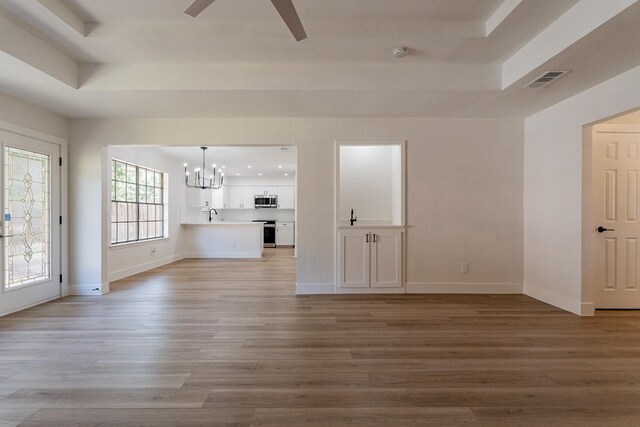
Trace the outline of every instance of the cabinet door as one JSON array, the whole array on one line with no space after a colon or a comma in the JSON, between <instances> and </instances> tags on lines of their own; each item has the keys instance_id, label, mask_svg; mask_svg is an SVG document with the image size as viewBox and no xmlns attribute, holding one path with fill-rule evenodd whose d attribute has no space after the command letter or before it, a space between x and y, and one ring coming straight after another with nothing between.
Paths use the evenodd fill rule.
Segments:
<instances>
[{"instance_id":1,"label":"cabinet door","mask_svg":"<svg viewBox=\"0 0 640 427\"><path fill-rule=\"evenodd\" d=\"M235 209L239 209L241 208L242 200L242 187L229 187L229 197L228 208Z\"/></svg>"},{"instance_id":2,"label":"cabinet door","mask_svg":"<svg viewBox=\"0 0 640 427\"><path fill-rule=\"evenodd\" d=\"M377 229L372 231L371 252L371 286L381 288L393 288L402 286L402 234L401 230L383 230Z\"/></svg>"},{"instance_id":3,"label":"cabinet door","mask_svg":"<svg viewBox=\"0 0 640 427\"><path fill-rule=\"evenodd\" d=\"M276 231L276 246L294 246L294 228L290 226L277 226Z\"/></svg>"},{"instance_id":4,"label":"cabinet door","mask_svg":"<svg viewBox=\"0 0 640 427\"><path fill-rule=\"evenodd\" d=\"M221 188L216 190L212 190L213 192L213 196L212 207L218 209L222 209L226 207L225 204L225 185Z\"/></svg>"},{"instance_id":5,"label":"cabinet door","mask_svg":"<svg viewBox=\"0 0 640 427\"><path fill-rule=\"evenodd\" d=\"M197 191L199 191L200 201L200 206L204 208L210 208L212 205L212 198L213 194L212 190L208 189L203 190L201 189Z\"/></svg>"},{"instance_id":6,"label":"cabinet door","mask_svg":"<svg viewBox=\"0 0 640 427\"><path fill-rule=\"evenodd\" d=\"M370 251L369 234L367 230L339 230L340 247L339 260L339 285L343 288L366 288L370 286Z\"/></svg>"},{"instance_id":7,"label":"cabinet door","mask_svg":"<svg viewBox=\"0 0 640 427\"><path fill-rule=\"evenodd\" d=\"M267 187L254 187L254 195L266 195L267 193Z\"/></svg>"},{"instance_id":8,"label":"cabinet door","mask_svg":"<svg viewBox=\"0 0 640 427\"><path fill-rule=\"evenodd\" d=\"M278 187L277 191L278 201L278 209L295 209L295 187Z\"/></svg>"},{"instance_id":9,"label":"cabinet door","mask_svg":"<svg viewBox=\"0 0 640 427\"><path fill-rule=\"evenodd\" d=\"M274 196L278 194L278 187L265 187L264 190L265 191L265 195L272 195Z\"/></svg>"},{"instance_id":10,"label":"cabinet door","mask_svg":"<svg viewBox=\"0 0 640 427\"><path fill-rule=\"evenodd\" d=\"M255 205L255 201L254 197L255 197L254 187L242 187L242 206L240 206L244 209L254 209Z\"/></svg>"}]
</instances>

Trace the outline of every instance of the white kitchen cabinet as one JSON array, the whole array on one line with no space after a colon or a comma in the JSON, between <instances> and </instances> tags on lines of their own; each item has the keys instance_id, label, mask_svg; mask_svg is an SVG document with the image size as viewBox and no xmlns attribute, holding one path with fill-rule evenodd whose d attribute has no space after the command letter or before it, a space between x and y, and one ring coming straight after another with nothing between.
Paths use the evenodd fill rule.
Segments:
<instances>
[{"instance_id":1,"label":"white kitchen cabinet","mask_svg":"<svg viewBox=\"0 0 640 427\"><path fill-rule=\"evenodd\" d=\"M339 231L339 285L343 288L391 288L402 287L402 231L398 229L344 229Z\"/></svg>"},{"instance_id":2,"label":"white kitchen cabinet","mask_svg":"<svg viewBox=\"0 0 640 427\"><path fill-rule=\"evenodd\" d=\"M370 236L368 230L353 229L351 230L342 230L339 232L340 252L340 286L344 288L366 288L370 287L370 252L371 248L369 240Z\"/></svg>"},{"instance_id":3,"label":"white kitchen cabinet","mask_svg":"<svg viewBox=\"0 0 640 427\"><path fill-rule=\"evenodd\" d=\"M255 197L254 187L242 187L242 204L241 208L244 209L254 209L255 207L255 201L254 197Z\"/></svg>"},{"instance_id":4,"label":"white kitchen cabinet","mask_svg":"<svg viewBox=\"0 0 640 427\"><path fill-rule=\"evenodd\" d=\"M229 201L229 188L227 185L223 185L223 187L215 190L212 190L213 194L212 207L218 209L222 209L227 208Z\"/></svg>"},{"instance_id":5,"label":"white kitchen cabinet","mask_svg":"<svg viewBox=\"0 0 640 427\"><path fill-rule=\"evenodd\" d=\"M196 208L200 208L211 207L213 194L211 190L193 189L186 189L186 206Z\"/></svg>"},{"instance_id":6,"label":"white kitchen cabinet","mask_svg":"<svg viewBox=\"0 0 640 427\"><path fill-rule=\"evenodd\" d=\"M294 246L294 242L295 224L293 221L276 221L276 247L285 246Z\"/></svg>"},{"instance_id":7,"label":"white kitchen cabinet","mask_svg":"<svg viewBox=\"0 0 640 427\"><path fill-rule=\"evenodd\" d=\"M401 230L393 229L377 229L371 231L371 287L387 288L394 287L402 287L402 237Z\"/></svg>"},{"instance_id":8,"label":"white kitchen cabinet","mask_svg":"<svg viewBox=\"0 0 640 427\"><path fill-rule=\"evenodd\" d=\"M277 195L278 193L278 188L276 187L254 187L254 195Z\"/></svg>"},{"instance_id":9,"label":"white kitchen cabinet","mask_svg":"<svg viewBox=\"0 0 640 427\"><path fill-rule=\"evenodd\" d=\"M231 186L229 189L229 203L227 204L227 208L234 209L254 209L254 187Z\"/></svg>"},{"instance_id":10,"label":"white kitchen cabinet","mask_svg":"<svg viewBox=\"0 0 640 427\"><path fill-rule=\"evenodd\" d=\"M286 187L277 187L278 205L278 209L295 209L295 187L288 186Z\"/></svg>"},{"instance_id":11,"label":"white kitchen cabinet","mask_svg":"<svg viewBox=\"0 0 640 427\"><path fill-rule=\"evenodd\" d=\"M229 189L229 201L226 207L233 209L240 209L242 204L242 187L231 186Z\"/></svg>"}]
</instances>

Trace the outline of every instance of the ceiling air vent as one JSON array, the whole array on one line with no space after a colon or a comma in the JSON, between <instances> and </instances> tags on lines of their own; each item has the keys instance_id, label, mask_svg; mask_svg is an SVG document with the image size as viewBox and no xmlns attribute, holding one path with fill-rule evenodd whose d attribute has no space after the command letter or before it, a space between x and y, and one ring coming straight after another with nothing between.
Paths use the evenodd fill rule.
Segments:
<instances>
[{"instance_id":1,"label":"ceiling air vent","mask_svg":"<svg viewBox=\"0 0 640 427\"><path fill-rule=\"evenodd\" d=\"M283 152L290 152L292 151L290 147L280 147L280 150Z\"/></svg>"},{"instance_id":2,"label":"ceiling air vent","mask_svg":"<svg viewBox=\"0 0 640 427\"><path fill-rule=\"evenodd\" d=\"M536 88L541 88L546 86L568 73L569 73L569 70L556 70L554 71L548 71L543 74L525 86L525 87Z\"/></svg>"}]
</instances>

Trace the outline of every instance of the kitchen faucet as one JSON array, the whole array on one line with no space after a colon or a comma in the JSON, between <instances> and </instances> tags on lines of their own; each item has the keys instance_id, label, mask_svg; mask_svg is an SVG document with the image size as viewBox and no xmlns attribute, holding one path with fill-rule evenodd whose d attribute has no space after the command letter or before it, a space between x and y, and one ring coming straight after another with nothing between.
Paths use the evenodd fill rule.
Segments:
<instances>
[{"instance_id":1,"label":"kitchen faucet","mask_svg":"<svg viewBox=\"0 0 640 427\"><path fill-rule=\"evenodd\" d=\"M357 221L357 217L354 216L354 209L351 209L350 219L349 219L351 227L352 226L353 226L355 221Z\"/></svg>"},{"instance_id":2,"label":"kitchen faucet","mask_svg":"<svg viewBox=\"0 0 640 427\"><path fill-rule=\"evenodd\" d=\"M211 222L212 222L212 215L211 213L212 211L215 212L215 215L218 215L218 213L216 209L214 208L212 208L208 211L209 217L208 221Z\"/></svg>"}]
</instances>

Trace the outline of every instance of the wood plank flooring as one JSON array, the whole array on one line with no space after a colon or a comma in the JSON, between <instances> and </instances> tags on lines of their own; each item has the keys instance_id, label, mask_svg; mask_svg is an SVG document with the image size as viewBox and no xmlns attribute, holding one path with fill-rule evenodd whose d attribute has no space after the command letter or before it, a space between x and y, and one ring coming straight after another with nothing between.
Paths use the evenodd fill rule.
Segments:
<instances>
[{"instance_id":1,"label":"wood plank flooring","mask_svg":"<svg viewBox=\"0 0 640 427\"><path fill-rule=\"evenodd\" d=\"M636 312L598 312L597 318L580 318L521 295L424 295L294 296L295 263L290 250L272 249L261 260L185 260L114 283L110 294L102 297L71 297L0 318L0 426L91 426L132 425L155 426L197 425L274 426L299 425L328 426L355 425L377 426L448 425L640 425L640 314Z\"/></svg>"}]
</instances>

